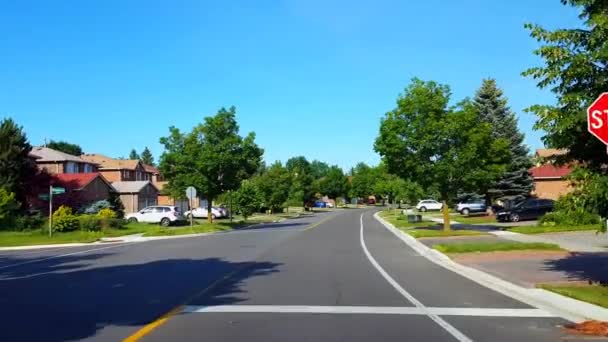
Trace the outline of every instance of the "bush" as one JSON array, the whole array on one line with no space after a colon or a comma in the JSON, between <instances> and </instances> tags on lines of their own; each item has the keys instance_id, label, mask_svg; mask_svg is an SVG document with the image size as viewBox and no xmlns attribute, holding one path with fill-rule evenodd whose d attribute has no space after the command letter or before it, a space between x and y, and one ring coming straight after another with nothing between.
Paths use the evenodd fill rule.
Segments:
<instances>
[{"instance_id":1,"label":"bush","mask_svg":"<svg viewBox=\"0 0 608 342\"><path fill-rule=\"evenodd\" d=\"M580 209L570 211L560 210L548 213L542 217L539 221L539 225L545 226L558 225L562 226L565 225L577 226L578 225L585 225L600 224L600 218L598 215L590 213L586 211L581 209Z\"/></svg>"},{"instance_id":2,"label":"bush","mask_svg":"<svg viewBox=\"0 0 608 342\"><path fill-rule=\"evenodd\" d=\"M101 210L109 208L111 208L111 204L109 201L105 200L102 200L94 202L84 209L84 213L87 214L98 214Z\"/></svg>"},{"instance_id":3,"label":"bush","mask_svg":"<svg viewBox=\"0 0 608 342\"><path fill-rule=\"evenodd\" d=\"M12 228L14 221L16 217L16 213L19 208L20 204L15 198L15 193L10 192L3 188L0 188L0 227L7 228Z\"/></svg>"},{"instance_id":4,"label":"bush","mask_svg":"<svg viewBox=\"0 0 608 342\"><path fill-rule=\"evenodd\" d=\"M42 228L47 221L47 219L39 215L34 215L32 216L20 216L16 217L12 226L10 227L14 230L20 231L29 230L33 230Z\"/></svg>"},{"instance_id":5,"label":"bush","mask_svg":"<svg viewBox=\"0 0 608 342\"><path fill-rule=\"evenodd\" d=\"M78 217L80 229L82 230L93 231L97 231L101 230L102 226L102 219L95 215L81 215Z\"/></svg>"},{"instance_id":6,"label":"bush","mask_svg":"<svg viewBox=\"0 0 608 342\"><path fill-rule=\"evenodd\" d=\"M79 221L77 216L73 215L72 208L62 205L54 212L52 216L53 222L53 230L60 232L64 232L77 230L80 226Z\"/></svg>"},{"instance_id":7,"label":"bush","mask_svg":"<svg viewBox=\"0 0 608 342\"><path fill-rule=\"evenodd\" d=\"M102 218L101 221L101 225L102 229L122 229L126 225L126 221L124 219L116 218Z\"/></svg>"},{"instance_id":8,"label":"bush","mask_svg":"<svg viewBox=\"0 0 608 342\"><path fill-rule=\"evenodd\" d=\"M105 209L101 209L97 214L98 217L103 218L111 219L113 218L117 218L117 213L112 210L113 209L107 208L103 208Z\"/></svg>"}]
</instances>

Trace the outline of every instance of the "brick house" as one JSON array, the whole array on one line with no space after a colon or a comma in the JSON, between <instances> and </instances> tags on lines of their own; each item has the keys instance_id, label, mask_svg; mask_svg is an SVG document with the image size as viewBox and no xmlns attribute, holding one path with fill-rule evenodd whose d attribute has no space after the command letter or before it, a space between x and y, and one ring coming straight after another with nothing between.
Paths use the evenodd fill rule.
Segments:
<instances>
[{"instance_id":1,"label":"brick house","mask_svg":"<svg viewBox=\"0 0 608 342\"><path fill-rule=\"evenodd\" d=\"M536 166L529 170L534 180L534 184L535 188L532 194L542 198L552 199L556 200L561 196L572 191L570 184L567 178L574 169L571 165L558 166L553 164L550 158L567 153L563 150L549 149L538 149L535 154Z\"/></svg>"},{"instance_id":2,"label":"brick house","mask_svg":"<svg viewBox=\"0 0 608 342\"><path fill-rule=\"evenodd\" d=\"M146 181L152 181L152 174L146 170L143 164L138 160L124 160L111 158L100 154L83 154L81 158L98 165L99 172L110 182Z\"/></svg>"},{"instance_id":3,"label":"brick house","mask_svg":"<svg viewBox=\"0 0 608 342\"><path fill-rule=\"evenodd\" d=\"M62 174L54 175L52 181L54 186L65 187L66 193L57 197L58 204L63 201L72 207L77 209L97 201L103 200L107 200L115 190L109 182L99 173L78 173L74 174Z\"/></svg>"},{"instance_id":4,"label":"brick house","mask_svg":"<svg viewBox=\"0 0 608 342\"><path fill-rule=\"evenodd\" d=\"M85 160L77 156L72 155L46 147L34 147L30 153L30 157L34 159L38 167L50 174L65 174L88 173L93 173L98 171L97 164L94 162Z\"/></svg>"},{"instance_id":5,"label":"brick house","mask_svg":"<svg viewBox=\"0 0 608 342\"><path fill-rule=\"evenodd\" d=\"M125 209L125 213L131 213L139 211L146 207L158 204L158 196L159 192L157 187L150 181L117 181L112 183L112 185L119 195Z\"/></svg>"}]
</instances>

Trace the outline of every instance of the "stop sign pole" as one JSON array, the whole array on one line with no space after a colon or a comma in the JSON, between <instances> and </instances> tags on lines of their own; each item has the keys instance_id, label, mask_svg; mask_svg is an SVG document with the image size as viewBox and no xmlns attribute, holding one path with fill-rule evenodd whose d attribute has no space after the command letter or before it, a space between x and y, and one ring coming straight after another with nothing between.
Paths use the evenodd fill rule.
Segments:
<instances>
[{"instance_id":1,"label":"stop sign pole","mask_svg":"<svg viewBox=\"0 0 608 342\"><path fill-rule=\"evenodd\" d=\"M597 138L604 143L607 147L607 154L608 152L608 92L603 92L605 93L600 94L596 100L588 107L587 111L587 115L588 131Z\"/></svg>"}]
</instances>

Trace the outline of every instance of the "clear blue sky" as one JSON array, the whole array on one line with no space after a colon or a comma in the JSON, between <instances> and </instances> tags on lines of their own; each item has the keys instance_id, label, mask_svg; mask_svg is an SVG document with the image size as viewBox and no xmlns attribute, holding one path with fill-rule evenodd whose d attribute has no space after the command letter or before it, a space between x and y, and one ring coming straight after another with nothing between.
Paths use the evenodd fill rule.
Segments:
<instances>
[{"instance_id":1,"label":"clear blue sky","mask_svg":"<svg viewBox=\"0 0 608 342\"><path fill-rule=\"evenodd\" d=\"M454 102L472 95L484 77L494 77L503 88L532 149L542 146L539 132L532 131L534 117L521 111L530 104L555 102L551 93L537 90L534 81L520 77L521 71L540 62L531 52L537 45L522 25L534 21L550 28L578 26L577 11L554 0L483 1L479 0L447 1L434 0L416 1L333 1L329 0L241 1L3 1L0 5L0 116L10 116L23 126L33 144L41 144L45 138L79 143L85 151L125 157L132 148L150 147L157 159L162 150L158 137L166 135L171 124L187 130L222 106L236 105L242 133L255 130L258 142L264 149L267 163L300 154L348 168L360 161L377 164L379 158L372 149L382 115L394 107L396 97L414 76L451 85Z\"/></svg>"}]
</instances>

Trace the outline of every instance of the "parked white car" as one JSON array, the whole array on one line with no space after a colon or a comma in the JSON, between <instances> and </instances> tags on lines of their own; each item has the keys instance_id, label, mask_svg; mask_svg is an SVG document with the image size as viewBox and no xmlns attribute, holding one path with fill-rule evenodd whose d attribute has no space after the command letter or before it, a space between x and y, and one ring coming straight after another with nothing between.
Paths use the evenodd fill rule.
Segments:
<instances>
[{"instance_id":1,"label":"parked white car","mask_svg":"<svg viewBox=\"0 0 608 342\"><path fill-rule=\"evenodd\" d=\"M138 212L125 215L125 219L130 222L160 223L160 225L164 226L168 226L174 222L183 221L184 217L181 213L178 207L170 206L149 206Z\"/></svg>"},{"instance_id":2,"label":"parked white car","mask_svg":"<svg viewBox=\"0 0 608 342\"><path fill-rule=\"evenodd\" d=\"M428 210L441 210L443 206L444 205L440 202L433 200L421 200L416 206L417 211L425 212Z\"/></svg>"},{"instance_id":3,"label":"parked white car","mask_svg":"<svg viewBox=\"0 0 608 342\"><path fill-rule=\"evenodd\" d=\"M195 208L191 211L186 211L185 214L186 218L190 218L190 214L191 215L195 218L207 218L208 216L208 212L207 208L198 207L200 208ZM224 208L212 207L212 212L211 210L212 217L213 219L218 218L222 218L227 216L227 212Z\"/></svg>"}]
</instances>

